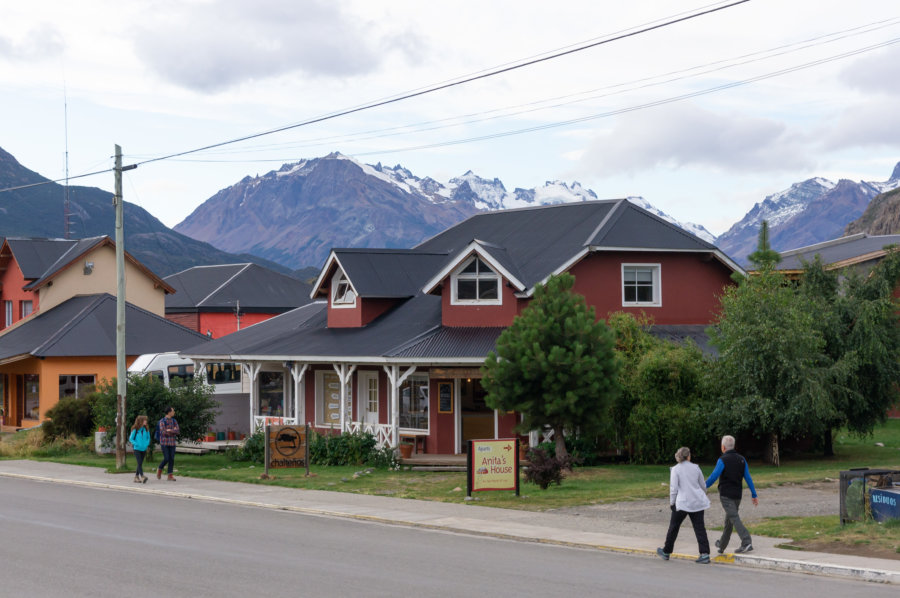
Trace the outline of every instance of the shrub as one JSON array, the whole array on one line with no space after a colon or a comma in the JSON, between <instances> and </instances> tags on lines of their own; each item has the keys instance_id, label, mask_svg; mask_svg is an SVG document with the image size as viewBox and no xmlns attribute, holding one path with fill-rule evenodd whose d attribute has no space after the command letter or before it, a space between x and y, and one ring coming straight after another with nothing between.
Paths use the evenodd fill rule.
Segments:
<instances>
[{"instance_id":1,"label":"shrub","mask_svg":"<svg viewBox=\"0 0 900 598\"><path fill-rule=\"evenodd\" d=\"M368 464L374 458L372 453L377 453L375 437L370 433L364 432L346 432L339 435L319 434L311 431L309 443L310 464L330 466L355 465L361 465Z\"/></svg>"},{"instance_id":2,"label":"shrub","mask_svg":"<svg viewBox=\"0 0 900 598\"><path fill-rule=\"evenodd\" d=\"M13 435L4 438L0 445L0 457L7 458L27 459L32 458L52 458L74 453L93 452L93 438L80 438L74 435L62 436L50 441L46 441L41 428L20 431Z\"/></svg>"},{"instance_id":3,"label":"shrub","mask_svg":"<svg viewBox=\"0 0 900 598\"><path fill-rule=\"evenodd\" d=\"M547 489L552 482L560 485L567 469L571 469L572 465L572 458L567 455L561 458L551 456L546 450L539 448L534 448L528 451L527 456L530 464L525 470L525 481L531 483L538 485L542 489Z\"/></svg>"},{"instance_id":4,"label":"shrub","mask_svg":"<svg viewBox=\"0 0 900 598\"><path fill-rule=\"evenodd\" d=\"M234 461L250 462L263 464L265 460L265 433L263 429L259 429L246 438L242 446L236 447L229 447L226 451L226 456L229 460Z\"/></svg>"},{"instance_id":5,"label":"shrub","mask_svg":"<svg viewBox=\"0 0 900 598\"><path fill-rule=\"evenodd\" d=\"M90 400L86 398L63 398L45 414L50 419L42 424L43 436L46 441L51 441L57 438L72 435L83 437L90 436L93 430L93 424L92 405Z\"/></svg>"}]
</instances>

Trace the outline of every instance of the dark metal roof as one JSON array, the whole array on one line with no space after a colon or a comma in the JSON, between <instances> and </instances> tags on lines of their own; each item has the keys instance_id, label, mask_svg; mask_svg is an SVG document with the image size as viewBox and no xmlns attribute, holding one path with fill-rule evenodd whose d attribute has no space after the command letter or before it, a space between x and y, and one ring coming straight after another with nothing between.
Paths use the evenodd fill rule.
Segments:
<instances>
[{"instance_id":1,"label":"dark metal roof","mask_svg":"<svg viewBox=\"0 0 900 598\"><path fill-rule=\"evenodd\" d=\"M616 207L593 236L587 241L588 245L607 248L676 250L683 251L715 251L716 247L681 228L623 199Z\"/></svg>"},{"instance_id":2,"label":"dark metal roof","mask_svg":"<svg viewBox=\"0 0 900 598\"><path fill-rule=\"evenodd\" d=\"M448 260L447 253L434 253L404 249L334 249L333 252L358 295L363 298L400 298L411 297L419 293L422 287L430 276Z\"/></svg>"},{"instance_id":3,"label":"dark metal roof","mask_svg":"<svg viewBox=\"0 0 900 598\"><path fill-rule=\"evenodd\" d=\"M27 355L39 357L88 356L116 356L116 298L109 294L102 294L76 296L46 311L42 311L0 335L0 360ZM126 354L131 355L179 350L208 340L205 336L128 303L126 307Z\"/></svg>"},{"instance_id":4,"label":"dark metal roof","mask_svg":"<svg viewBox=\"0 0 900 598\"><path fill-rule=\"evenodd\" d=\"M51 278L56 274L81 256L88 252L108 239L105 235L70 242L73 243L53 262L49 265L45 271L40 275L38 279L25 286L26 289L36 288L42 285L47 279Z\"/></svg>"},{"instance_id":5,"label":"dark metal roof","mask_svg":"<svg viewBox=\"0 0 900 598\"><path fill-rule=\"evenodd\" d=\"M442 327L418 338L390 352L388 356L392 357L415 358L485 358L490 351L495 349L497 339L505 328L499 327Z\"/></svg>"},{"instance_id":6,"label":"dark metal roof","mask_svg":"<svg viewBox=\"0 0 900 598\"><path fill-rule=\"evenodd\" d=\"M6 241L16 261L23 273L25 280L30 281L38 279L64 254L72 248L79 241L62 239L46 239L9 237Z\"/></svg>"},{"instance_id":7,"label":"dark metal roof","mask_svg":"<svg viewBox=\"0 0 900 598\"><path fill-rule=\"evenodd\" d=\"M782 260L776 267L780 270L799 270L803 268L803 261L809 262L813 261L816 255L820 255L824 264L828 265L842 262L870 254L880 253L886 245L900 244L900 235L888 235L870 236L864 233L840 238L809 246L787 251L781 253Z\"/></svg>"},{"instance_id":8,"label":"dark metal roof","mask_svg":"<svg viewBox=\"0 0 900 598\"><path fill-rule=\"evenodd\" d=\"M718 350L711 344L711 340L707 332L708 325L652 325L649 330L650 334L657 338L678 344L682 344L689 341L697 345L705 355L712 357L718 357Z\"/></svg>"},{"instance_id":9,"label":"dark metal roof","mask_svg":"<svg viewBox=\"0 0 900 598\"><path fill-rule=\"evenodd\" d=\"M203 311L209 312L234 310L238 302L242 311L252 311L270 313L280 313L309 303L310 286L304 282L253 263L193 267L165 278L165 282L177 290L174 294L166 296L166 312Z\"/></svg>"}]
</instances>

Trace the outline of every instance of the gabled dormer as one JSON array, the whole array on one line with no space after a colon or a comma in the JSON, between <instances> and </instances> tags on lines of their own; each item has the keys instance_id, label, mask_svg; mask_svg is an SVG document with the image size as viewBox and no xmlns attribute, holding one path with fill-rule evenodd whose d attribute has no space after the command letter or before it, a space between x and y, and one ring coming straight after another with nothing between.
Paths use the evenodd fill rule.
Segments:
<instances>
[{"instance_id":1,"label":"gabled dormer","mask_svg":"<svg viewBox=\"0 0 900 598\"><path fill-rule=\"evenodd\" d=\"M419 293L424 279L446 260L447 255L411 250L387 249L333 249L313 288L311 298L328 300L327 319L329 328L364 327L389 310Z\"/></svg>"},{"instance_id":2,"label":"gabled dormer","mask_svg":"<svg viewBox=\"0 0 900 598\"><path fill-rule=\"evenodd\" d=\"M504 248L482 241L474 240L447 262L425 285L422 292L442 295L442 324L446 326L508 326L519 312L523 299L519 296L525 289L525 285L521 283L517 268Z\"/></svg>"}]
</instances>

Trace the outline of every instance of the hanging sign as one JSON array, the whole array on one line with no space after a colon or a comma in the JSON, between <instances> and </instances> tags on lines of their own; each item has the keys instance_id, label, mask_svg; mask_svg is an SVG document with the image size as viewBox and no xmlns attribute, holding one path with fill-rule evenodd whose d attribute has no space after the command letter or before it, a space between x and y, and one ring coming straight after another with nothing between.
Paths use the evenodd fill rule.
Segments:
<instances>
[{"instance_id":1,"label":"hanging sign","mask_svg":"<svg viewBox=\"0 0 900 598\"><path fill-rule=\"evenodd\" d=\"M505 439L475 440L469 440L467 462L467 495L471 496L471 491L502 490L512 490L519 496L519 454L517 437Z\"/></svg>"}]
</instances>

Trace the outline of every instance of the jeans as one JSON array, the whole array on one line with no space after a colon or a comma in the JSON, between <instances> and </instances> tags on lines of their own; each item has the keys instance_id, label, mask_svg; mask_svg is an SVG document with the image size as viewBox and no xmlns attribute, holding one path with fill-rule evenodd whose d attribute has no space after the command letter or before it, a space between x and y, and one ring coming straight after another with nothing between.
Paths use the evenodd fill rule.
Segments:
<instances>
[{"instance_id":1,"label":"jeans","mask_svg":"<svg viewBox=\"0 0 900 598\"><path fill-rule=\"evenodd\" d=\"M136 470L136 476L143 477L143 470L142 466L147 451L134 450L134 455L137 463Z\"/></svg>"},{"instance_id":2,"label":"jeans","mask_svg":"<svg viewBox=\"0 0 900 598\"><path fill-rule=\"evenodd\" d=\"M744 546L751 544L751 537L748 531L741 521L739 514L739 508L741 499L733 499L720 495L720 500L725 513L725 520L719 546L719 550L724 550L728 545L733 528L736 532L741 540L741 545Z\"/></svg>"},{"instance_id":3,"label":"jeans","mask_svg":"<svg viewBox=\"0 0 900 598\"><path fill-rule=\"evenodd\" d=\"M698 543L699 553L708 555L710 551L709 543L704 521L704 511L688 512L679 510L672 512L669 526L663 550L667 553L671 554L681 526L686 517L690 517L694 532Z\"/></svg>"},{"instance_id":4,"label":"jeans","mask_svg":"<svg viewBox=\"0 0 900 598\"><path fill-rule=\"evenodd\" d=\"M176 446L167 446L163 445L159 448L161 448L163 455L163 461L158 465L158 470L162 470L166 464L168 464L168 468L167 472L170 476L173 472L175 452Z\"/></svg>"}]
</instances>

